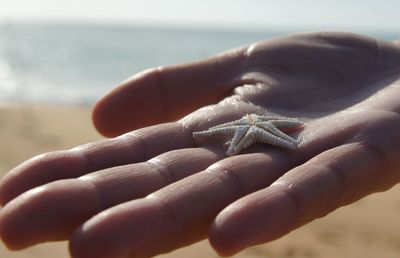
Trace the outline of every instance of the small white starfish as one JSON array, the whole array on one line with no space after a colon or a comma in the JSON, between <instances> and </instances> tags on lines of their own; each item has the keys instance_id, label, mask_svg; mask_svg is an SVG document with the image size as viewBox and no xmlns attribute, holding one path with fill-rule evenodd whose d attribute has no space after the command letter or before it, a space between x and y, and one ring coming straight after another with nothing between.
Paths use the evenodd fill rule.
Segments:
<instances>
[{"instance_id":1,"label":"small white starfish","mask_svg":"<svg viewBox=\"0 0 400 258\"><path fill-rule=\"evenodd\" d=\"M194 137L205 137L214 136L231 137L231 140L225 143L229 146L227 151L227 155L232 156L237 154L254 143L264 143L288 149L296 149L298 144L298 142L280 130L289 130L291 131L302 127L303 123L296 119L292 119L279 117L273 117L261 116L254 114L247 114L238 120L214 126L205 131L196 132L192 133Z\"/></svg>"}]
</instances>

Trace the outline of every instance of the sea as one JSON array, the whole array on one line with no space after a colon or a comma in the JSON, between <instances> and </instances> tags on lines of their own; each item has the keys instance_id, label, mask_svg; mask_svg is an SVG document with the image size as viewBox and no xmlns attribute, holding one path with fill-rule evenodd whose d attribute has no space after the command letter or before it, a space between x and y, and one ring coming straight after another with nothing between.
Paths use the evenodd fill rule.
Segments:
<instances>
[{"instance_id":1,"label":"sea","mask_svg":"<svg viewBox=\"0 0 400 258\"><path fill-rule=\"evenodd\" d=\"M11 103L22 104L27 103L75 105L91 105L100 97L108 92L122 81L136 73L152 67L183 63L203 59L227 50L261 40L293 33L300 31L295 29L266 29L248 30L241 28L189 28L137 25L123 25L34 22L2 22L0 26L0 103ZM376 31L366 33L371 36L389 40L400 38L400 34Z\"/></svg>"}]
</instances>

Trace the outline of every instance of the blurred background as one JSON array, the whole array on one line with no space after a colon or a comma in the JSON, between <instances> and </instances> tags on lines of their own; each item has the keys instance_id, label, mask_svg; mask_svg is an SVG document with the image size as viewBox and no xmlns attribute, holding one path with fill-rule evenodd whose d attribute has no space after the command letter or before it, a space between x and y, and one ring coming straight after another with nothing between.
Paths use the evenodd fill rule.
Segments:
<instances>
[{"instance_id":1,"label":"blurred background","mask_svg":"<svg viewBox=\"0 0 400 258\"><path fill-rule=\"evenodd\" d=\"M92 104L95 100L121 81L137 72L150 67L179 63L204 58L223 51L259 40L290 33L324 30L349 31L390 40L399 37L400 27L398 20L399 1L390 0L382 2L377 0L356 1L336 0L338 1L314 0L297 1L293 0L248 0L244 1L234 0L200 1L164 0L57 0L0 0L0 102L24 102L59 104Z\"/></svg>"},{"instance_id":2,"label":"blurred background","mask_svg":"<svg viewBox=\"0 0 400 258\"><path fill-rule=\"evenodd\" d=\"M334 1L322 0L205 0L201 1L163 0L0 0L0 176L23 161L39 153L69 148L101 138L91 126L90 108L96 100L132 74L151 67L192 61L208 57L223 51L260 40L293 33L317 31L348 31L388 40L400 39L399 13L400 1L390 0L338 0ZM398 220L400 213L400 187L384 193L371 196L352 205L341 209L292 233L277 241L248 249L235 256L242 258L276 257L281 258L326 258L349 257L353 258L400 257L400 224ZM39 245L20 252L10 252L0 242L0 258L69 258L66 242ZM163 258L218 257L207 243L204 241L163 256Z\"/></svg>"}]
</instances>

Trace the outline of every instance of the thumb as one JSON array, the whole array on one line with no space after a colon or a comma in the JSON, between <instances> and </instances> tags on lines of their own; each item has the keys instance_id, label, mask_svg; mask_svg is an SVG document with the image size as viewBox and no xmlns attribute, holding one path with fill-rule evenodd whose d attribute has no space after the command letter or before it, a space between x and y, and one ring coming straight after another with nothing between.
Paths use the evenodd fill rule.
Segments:
<instances>
[{"instance_id":1,"label":"thumb","mask_svg":"<svg viewBox=\"0 0 400 258\"><path fill-rule=\"evenodd\" d=\"M244 48L240 48L209 59L188 64L154 68L135 75L123 83L111 92L99 100L95 106L93 113L93 122L98 131L105 136L114 136L137 128L175 120L205 105L209 105L218 101L229 94L235 83L235 78L239 72L244 59Z\"/></svg>"}]
</instances>

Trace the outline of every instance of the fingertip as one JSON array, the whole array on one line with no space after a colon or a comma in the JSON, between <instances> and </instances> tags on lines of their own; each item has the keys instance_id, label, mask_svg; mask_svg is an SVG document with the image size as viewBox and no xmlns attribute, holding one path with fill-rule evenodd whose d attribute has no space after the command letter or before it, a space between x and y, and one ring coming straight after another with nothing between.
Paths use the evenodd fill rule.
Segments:
<instances>
[{"instance_id":1,"label":"fingertip","mask_svg":"<svg viewBox=\"0 0 400 258\"><path fill-rule=\"evenodd\" d=\"M15 212L21 204L16 201L11 201L8 205L1 209L0 216L0 237L2 241L7 247L8 249L13 250L20 250L28 247L33 244L31 241L27 241L25 232L19 232L19 226L24 227L24 223L20 223L21 217L19 214L15 215Z\"/></svg>"},{"instance_id":2,"label":"fingertip","mask_svg":"<svg viewBox=\"0 0 400 258\"><path fill-rule=\"evenodd\" d=\"M291 201L285 193L280 192L273 188L269 188L254 193L243 198L235 202L226 208L217 216L210 229L209 236L210 243L217 252L223 256L230 256L248 247L272 241L280 237L289 232L296 227L298 213L291 204Z\"/></svg>"},{"instance_id":3,"label":"fingertip","mask_svg":"<svg viewBox=\"0 0 400 258\"><path fill-rule=\"evenodd\" d=\"M4 183L6 179L3 177L0 181L0 206L3 207L9 202L12 198L9 193L8 189L4 187Z\"/></svg>"},{"instance_id":4,"label":"fingertip","mask_svg":"<svg viewBox=\"0 0 400 258\"><path fill-rule=\"evenodd\" d=\"M10 230L7 226L7 224L3 222L2 214L0 212L0 238L3 243L7 248L8 249L12 251L17 251L23 249L27 247L25 244L18 241L18 234L16 234ZM11 231L11 235L10 233Z\"/></svg>"},{"instance_id":5,"label":"fingertip","mask_svg":"<svg viewBox=\"0 0 400 258\"><path fill-rule=\"evenodd\" d=\"M110 138L115 137L121 134L125 131L127 131L130 129L123 129L120 121L121 119L118 114L121 114L116 108L113 104L115 102L112 96L115 93L113 92L105 96L98 101L93 109L92 114L92 122L94 126L98 133L105 137Z\"/></svg>"},{"instance_id":6,"label":"fingertip","mask_svg":"<svg viewBox=\"0 0 400 258\"><path fill-rule=\"evenodd\" d=\"M235 247L233 243L228 241L227 239L223 232L213 229L209 231L216 231L214 232L210 232L209 238L208 240L213 249L217 252L219 256L224 257L229 257L241 251L241 247Z\"/></svg>"},{"instance_id":7,"label":"fingertip","mask_svg":"<svg viewBox=\"0 0 400 258\"><path fill-rule=\"evenodd\" d=\"M115 105L119 105L117 103L113 105L114 102L117 102L114 97L115 93L115 89L114 91L103 97L96 103L92 111L92 122L97 132L106 137L109 138L115 137L121 134L125 131L128 131L129 129L120 128L122 127L120 120L121 113Z\"/></svg>"},{"instance_id":8,"label":"fingertip","mask_svg":"<svg viewBox=\"0 0 400 258\"><path fill-rule=\"evenodd\" d=\"M95 105L92 112L92 121L97 131L101 134L107 137L114 137L126 132L139 128L159 123L160 121L164 120L163 116L165 111L163 107L162 97L159 91L157 69L149 69L136 75L122 83L109 93L102 97Z\"/></svg>"},{"instance_id":9,"label":"fingertip","mask_svg":"<svg viewBox=\"0 0 400 258\"><path fill-rule=\"evenodd\" d=\"M0 206L4 206L13 199L19 195L23 192L22 188L26 188L25 187L27 181L22 175L26 169L33 166L31 165L35 165L37 158L33 158L26 161L11 170L2 177L0 181Z\"/></svg>"},{"instance_id":10,"label":"fingertip","mask_svg":"<svg viewBox=\"0 0 400 258\"><path fill-rule=\"evenodd\" d=\"M55 182L44 186L35 188L23 194L6 205L0 212L0 235L5 244L12 250L19 250L42 242L63 240L71 233L74 228L100 210L101 206L97 193L91 184L80 180L72 179Z\"/></svg>"},{"instance_id":11,"label":"fingertip","mask_svg":"<svg viewBox=\"0 0 400 258\"><path fill-rule=\"evenodd\" d=\"M209 241L214 250L221 256L226 257L231 256L239 252L244 248L241 243L242 237L242 233L240 229L236 224L242 222L243 210L240 206L236 205L230 205L217 215L210 228L209 233Z\"/></svg>"},{"instance_id":12,"label":"fingertip","mask_svg":"<svg viewBox=\"0 0 400 258\"><path fill-rule=\"evenodd\" d=\"M26 187L27 180L21 176L28 167L33 164L32 160L28 160L13 169L3 176L0 181L0 205L4 207L7 204L19 195L30 188Z\"/></svg>"},{"instance_id":13,"label":"fingertip","mask_svg":"<svg viewBox=\"0 0 400 258\"><path fill-rule=\"evenodd\" d=\"M81 176L83 170L84 172L86 168L82 153L69 151L56 151L58 152L47 153L36 156L22 163L7 173L0 181L0 202L3 207L9 202L26 191L44 184L61 179Z\"/></svg>"}]
</instances>

